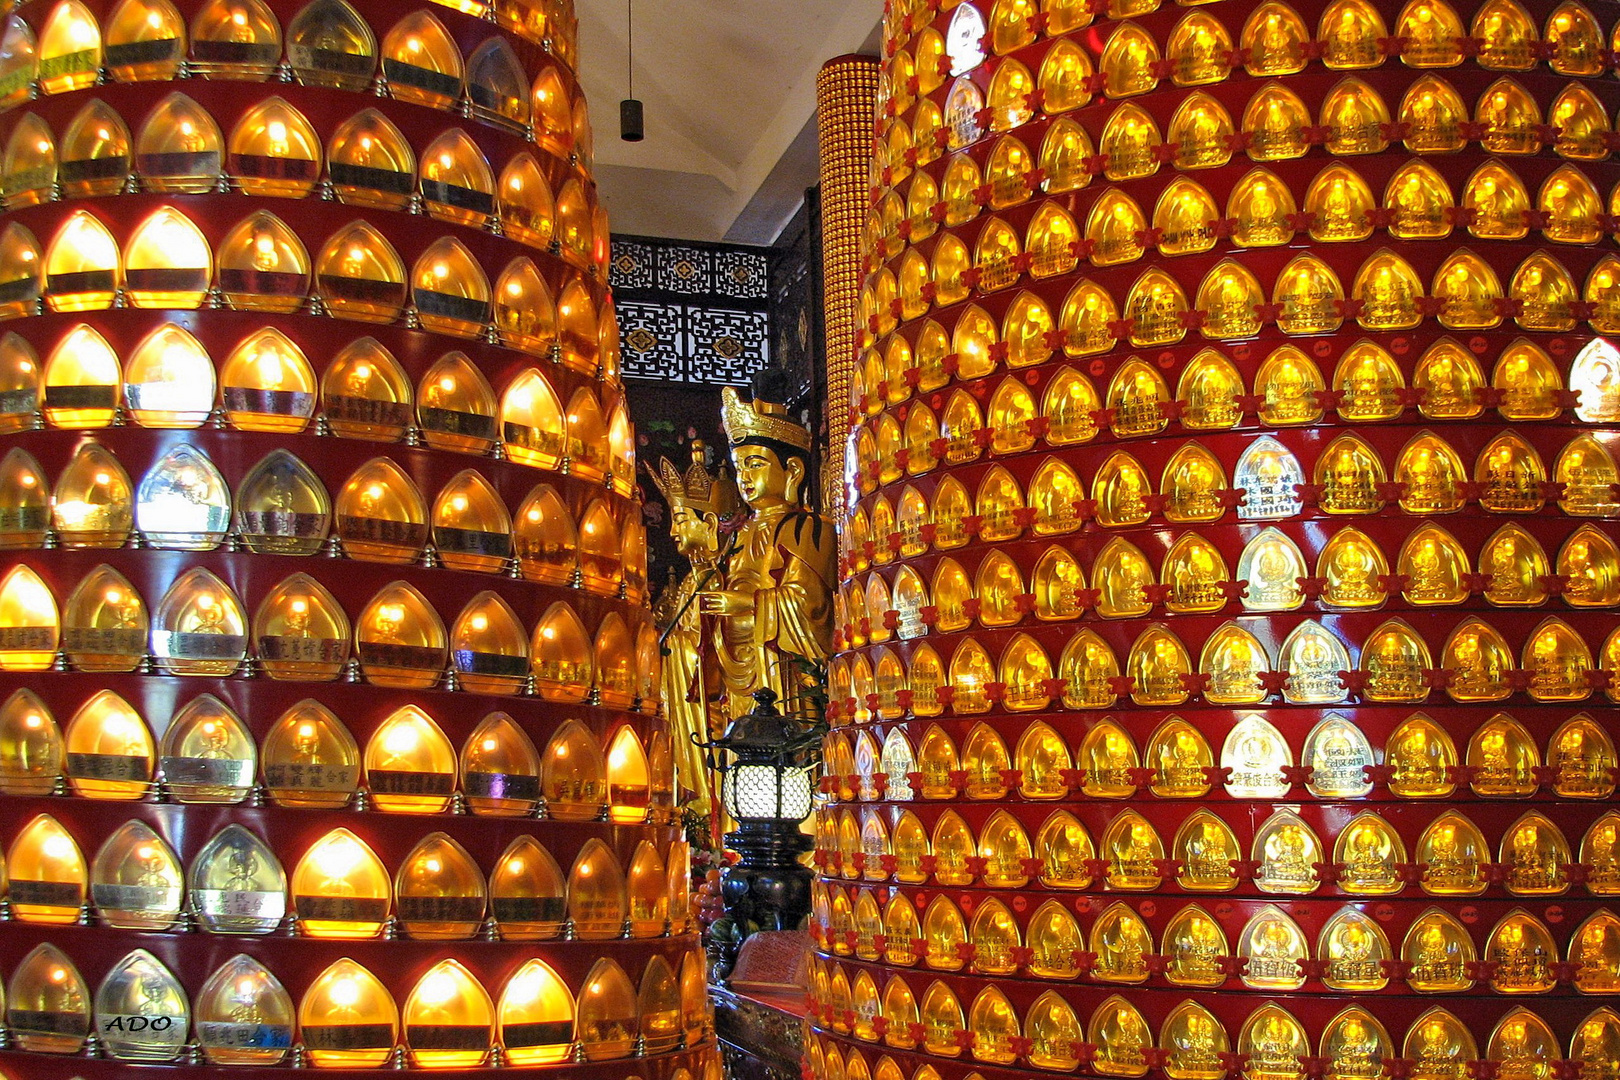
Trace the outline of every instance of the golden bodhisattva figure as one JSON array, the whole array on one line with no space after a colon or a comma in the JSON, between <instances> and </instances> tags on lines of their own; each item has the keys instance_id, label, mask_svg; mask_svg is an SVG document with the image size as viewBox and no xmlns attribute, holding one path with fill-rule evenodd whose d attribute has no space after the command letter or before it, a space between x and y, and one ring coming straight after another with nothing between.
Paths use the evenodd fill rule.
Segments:
<instances>
[{"instance_id":1,"label":"golden bodhisattva figure","mask_svg":"<svg viewBox=\"0 0 1620 1080\"><path fill-rule=\"evenodd\" d=\"M836 563L834 524L802 503L809 479L811 434L769 398L787 396L760 379L750 404L728 387L722 394L722 421L729 442L739 490L750 513L720 557L720 587L698 593L699 612L720 617L716 643L726 714L732 718L754 708L753 690L773 689L784 713L791 715L805 712L805 691L818 683L831 646Z\"/></svg>"},{"instance_id":2,"label":"golden bodhisattva figure","mask_svg":"<svg viewBox=\"0 0 1620 1080\"><path fill-rule=\"evenodd\" d=\"M681 581L673 582L660 597L653 616L660 628L665 656L661 672L664 702L670 724L680 787L687 793L687 805L700 815L708 813L713 792L703 754L692 738L707 741L718 736L724 727L710 714L711 700L718 688L711 661L706 668L701 615L694 596L719 581L721 549L740 504L737 487L725 465L713 476L704 465L706 445L696 440L691 445L691 463L684 473L665 457L656 473L648 472L671 508L670 532L679 553L690 562L690 571Z\"/></svg>"}]
</instances>

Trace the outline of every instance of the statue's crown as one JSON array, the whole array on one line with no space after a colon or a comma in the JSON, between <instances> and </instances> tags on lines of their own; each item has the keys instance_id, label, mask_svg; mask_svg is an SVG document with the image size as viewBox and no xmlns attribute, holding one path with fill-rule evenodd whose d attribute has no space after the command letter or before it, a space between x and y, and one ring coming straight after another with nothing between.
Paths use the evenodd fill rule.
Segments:
<instances>
[{"instance_id":1,"label":"statue's crown","mask_svg":"<svg viewBox=\"0 0 1620 1080\"><path fill-rule=\"evenodd\" d=\"M752 402L744 402L734 388L726 387L722 391L721 413L723 426L731 447L762 439L766 439L793 447L809 454L812 444L811 434L805 427L790 419L782 405L765 401L756 395Z\"/></svg>"},{"instance_id":2,"label":"statue's crown","mask_svg":"<svg viewBox=\"0 0 1620 1080\"><path fill-rule=\"evenodd\" d=\"M683 505L703 514L712 513L722 520L732 515L740 505L740 498L734 482L723 463L715 476L710 474L704 464L705 446L701 440L694 440L691 445L691 462L684 474L667 458L661 458L657 470L647 469L654 483L673 509Z\"/></svg>"}]
</instances>

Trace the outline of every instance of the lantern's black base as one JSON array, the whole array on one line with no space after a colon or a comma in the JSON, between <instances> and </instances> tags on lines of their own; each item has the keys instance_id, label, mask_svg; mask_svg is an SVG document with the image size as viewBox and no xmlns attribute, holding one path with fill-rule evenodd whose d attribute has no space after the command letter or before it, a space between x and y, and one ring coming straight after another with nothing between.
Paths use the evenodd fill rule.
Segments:
<instances>
[{"instance_id":1,"label":"lantern's black base","mask_svg":"<svg viewBox=\"0 0 1620 1080\"><path fill-rule=\"evenodd\" d=\"M725 870L720 890L726 914L711 927L709 949L713 974L723 980L730 972L742 942L756 930L797 930L810 913L811 870L798 859L813 848L813 839L800 831L797 822L779 821L774 822L749 822L725 837L725 847L739 856L738 862Z\"/></svg>"}]
</instances>

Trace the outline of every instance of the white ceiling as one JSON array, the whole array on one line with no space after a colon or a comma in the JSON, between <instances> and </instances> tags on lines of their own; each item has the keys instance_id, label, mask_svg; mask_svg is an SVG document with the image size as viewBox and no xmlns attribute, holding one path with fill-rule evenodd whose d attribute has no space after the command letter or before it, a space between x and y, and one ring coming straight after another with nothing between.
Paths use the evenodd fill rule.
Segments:
<instances>
[{"instance_id":1,"label":"white ceiling","mask_svg":"<svg viewBox=\"0 0 1620 1080\"><path fill-rule=\"evenodd\" d=\"M619 101L627 96L626 59L627 0L577 0L583 83L596 132L596 180L614 232L685 239L764 244L774 240L816 180L815 77L824 61L849 52L876 52L881 0L634 0L634 91L645 104L646 140L632 144L619 140Z\"/></svg>"}]
</instances>

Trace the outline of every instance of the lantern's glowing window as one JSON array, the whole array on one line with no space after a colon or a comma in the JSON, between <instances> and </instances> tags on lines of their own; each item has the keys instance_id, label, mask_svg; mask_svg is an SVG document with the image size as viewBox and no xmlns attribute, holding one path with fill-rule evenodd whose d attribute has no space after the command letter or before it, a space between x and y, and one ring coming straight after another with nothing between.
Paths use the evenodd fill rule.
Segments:
<instances>
[{"instance_id":1,"label":"lantern's glowing window","mask_svg":"<svg viewBox=\"0 0 1620 1080\"><path fill-rule=\"evenodd\" d=\"M317 1067L378 1068L388 1062L399 1037L400 1017L397 1005L385 986L368 970L351 959L339 959L320 974L305 993L299 1005L298 1028L312 1065Z\"/></svg>"},{"instance_id":2,"label":"lantern's glowing window","mask_svg":"<svg viewBox=\"0 0 1620 1080\"><path fill-rule=\"evenodd\" d=\"M479 454L488 452L495 442L497 404L493 390L481 372L464 353L458 351L445 354L424 373L416 391L416 413L424 441L433 449Z\"/></svg>"},{"instance_id":3,"label":"lantern's glowing window","mask_svg":"<svg viewBox=\"0 0 1620 1080\"><path fill-rule=\"evenodd\" d=\"M45 259L46 300L52 311L65 312L105 308L111 305L122 279L118 247L111 234L99 220L81 209L69 216L50 243Z\"/></svg>"},{"instance_id":4,"label":"lantern's glowing window","mask_svg":"<svg viewBox=\"0 0 1620 1080\"><path fill-rule=\"evenodd\" d=\"M112 423L120 400L121 375L117 358L104 338L86 324L78 324L66 335L52 353L44 368L45 418L53 426L77 428L106 427Z\"/></svg>"},{"instance_id":5,"label":"lantern's glowing window","mask_svg":"<svg viewBox=\"0 0 1620 1080\"><path fill-rule=\"evenodd\" d=\"M141 126L134 145L133 167L145 188L152 191L198 193L209 191L217 182L222 172L224 157L224 137L210 114L185 94L175 92L166 97L148 116ZM125 0L126 6L140 0Z\"/></svg>"},{"instance_id":6,"label":"lantern's glowing window","mask_svg":"<svg viewBox=\"0 0 1620 1080\"><path fill-rule=\"evenodd\" d=\"M280 97L269 97L245 113L233 129L229 138L226 171L246 194L300 199L312 192L321 172L322 149L318 137L309 123L297 109Z\"/></svg>"},{"instance_id":7,"label":"lantern's glowing window","mask_svg":"<svg viewBox=\"0 0 1620 1080\"><path fill-rule=\"evenodd\" d=\"M151 651L165 672L178 675L228 675L234 673L246 653L247 641L246 616L235 593L218 577L197 566L178 577L157 606L151 632Z\"/></svg>"},{"instance_id":8,"label":"lantern's glowing window","mask_svg":"<svg viewBox=\"0 0 1620 1080\"><path fill-rule=\"evenodd\" d=\"M195 1000L195 1013L199 1031L199 1045L211 1065L276 1065L286 1057L293 1038L294 1006L286 990L271 972L251 957L239 954L220 966L203 985ZM251 1009L259 1032L264 1036L256 1045L245 1047L227 1034L241 1009Z\"/></svg>"},{"instance_id":9,"label":"lantern's glowing window","mask_svg":"<svg viewBox=\"0 0 1620 1080\"><path fill-rule=\"evenodd\" d=\"M0 169L0 191L8 208L15 209L48 201L58 176L58 156L54 135L49 125L34 113L27 113L15 126L7 143Z\"/></svg>"},{"instance_id":10,"label":"lantern's glowing window","mask_svg":"<svg viewBox=\"0 0 1620 1080\"><path fill-rule=\"evenodd\" d=\"M391 459L380 457L364 464L349 477L336 499L336 530L350 557L374 562L409 563L420 557L427 543L429 531L425 501L415 484Z\"/></svg>"},{"instance_id":11,"label":"lantern's glowing window","mask_svg":"<svg viewBox=\"0 0 1620 1080\"><path fill-rule=\"evenodd\" d=\"M13 888L23 884L23 899L12 902L16 917L27 922L63 924L75 921L69 911L76 911L85 899L88 881L86 861L74 839L53 816L41 813L27 823L13 842L6 856L6 875Z\"/></svg>"},{"instance_id":12,"label":"lantern's glowing window","mask_svg":"<svg viewBox=\"0 0 1620 1080\"><path fill-rule=\"evenodd\" d=\"M164 81L176 78L185 55L186 29L183 17L169 0L122 0L113 11L106 30L104 53L105 62L112 77L119 82Z\"/></svg>"},{"instance_id":13,"label":"lantern's glowing window","mask_svg":"<svg viewBox=\"0 0 1620 1080\"><path fill-rule=\"evenodd\" d=\"M136 307L195 308L201 305L212 279L212 252L207 240L189 219L173 208L163 207L156 211L137 227L126 246L124 268L129 302Z\"/></svg>"},{"instance_id":14,"label":"lantern's glowing window","mask_svg":"<svg viewBox=\"0 0 1620 1080\"><path fill-rule=\"evenodd\" d=\"M377 685L402 688L426 688L435 685L442 675L446 659L447 633L437 613L422 594L406 582L400 581L386 586L373 597L356 621L355 639L362 672L367 681Z\"/></svg>"},{"instance_id":15,"label":"lantern's glowing window","mask_svg":"<svg viewBox=\"0 0 1620 1080\"><path fill-rule=\"evenodd\" d=\"M460 51L438 19L426 11L418 11L404 17L389 30L382 43L382 69L393 98L448 111L460 100L463 89L463 63Z\"/></svg>"},{"instance_id":16,"label":"lantern's glowing window","mask_svg":"<svg viewBox=\"0 0 1620 1080\"><path fill-rule=\"evenodd\" d=\"M209 0L192 19L190 30L192 70L205 78L262 82L269 78L282 55L282 33L280 25L271 9L260 0Z\"/></svg>"},{"instance_id":17,"label":"lantern's glowing window","mask_svg":"<svg viewBox=\"0 0 1620 1080\"><path fill-rule=\"evenodd\" d=\"M401 929L410 938L428 940L469 939L481 926L487 901L484 877L477 864L462 846L442 832L434 832L423 838L405 858L395 878L394 891Z\"/></svg>"},{"instance_id":18,"label":"lantern's glowing window","mask_svg":"<svg viewBox=\"0 0 1620 1080\"><path fill-rule=\"evenodd\" d=\"M327 148L328 169L337 199L346 204L396 210L405 208L413 189L416 166L415 155L399 130L377 109L366 109L345 120L335 131Z\"/></svg>"},{"instance_id":19,"label":"lantern's glowing window","mask_svg":"<svg viewBox=\"0 0 1620 1080\"><path fill-rule=\"evenodd\" d=\"M234 500L237 528L251 552L309 556L319 549L329 530L331 517L330 499L319 479L301 460L287 451L277 448L254 465L238 487Z\"/></svg>"},{"instance_id":20,"label":"lantern's glowing window","mask_svg":"<svg viewBox=\"0 0 1620 1080\"><path fill-rule=\"evenodd\" d=\"M391 885L384 866L365 842L345 828L336 828L319 839L300 860L290 880L291 893L303 932L313 937L365 938L378 935L391 907Z\"/></svg>"},{"instance_id":21,"label":"lantern's glowing window","mask_svg":"<svg viewBox=\"0 0 1620 1080\"><path fill-rule=\"evenodd\" d=\"M357 220L332 235L318 257L315 268L317 293L333 314L343 318L375 323L389 323L400 317L404 310L407 290L405 267L399 255L379 231L365 221Z\"/></svg>"},{"instance_id":22,"label":"lantern's glowing window","mask_svg":"<svg viewBox=\"0 0 1620 1080\"><path fill-rule=\"evenodd\" d=\"M52 508L52 523L65 547L121 547L133 528L132 483L114 456L98 444L85 442L75 454L56 482Z\"/></svg>"},{"instance_id":23,"label":"lantern's glowing window","mask_svg":"<svg viewBox=\"0 0 1620 1080\"><path fill-rule=\"evenodd\" d=\"M85 5L76 0L61 0L51 11L40 34L38 46L40 89L44 94L55 94L83 88L94 84L103 60L103 45L101 31L95 17Z\"/></svg>"},{"instance_id":24,"label":"lantern's glowing window","mask_svg":"<svg viewBox=\"0 0 1620 1080\"><path fill-rule=\"evenodd\" d=\"M199 342L183 328L167 322L146 336L130 355L124 369L124 393L132 418L142 426L152 428L198 428L209 416L215 401L215 373L212 361Z\"/></svg>"},{"instance_id":25,"label":"lantern's glowing window","mask_svg":"<svg viewBox=\"0 0 1620 1080\"><path fill-rule=\"evenodd\" d=\"M137 491L135 512L137 528L154 547L184 550L212 550L222 542L230 521L230 493L222 475L202 451L183 443L177 445L152 466L142 480Z\"/></svg>"},{"instance_id":26,"label":"lantern's glowing window","mask_svg":"<svg viewBox=\"0 0 1620 1080\"><path fill-rule=\"evenodd\" d=\"M431 244L418 259L412 274L412 299L424 327L429 330L464 337L476 336L489 320L490 286L479 264L458 240L446 236Z\"/></svg>"},{"instance_id":27,"label":"lantern's glowing window","mask_svg":"<svg viewBox=\"0 0 1620 1080\"><path fill-rule=\"evenodd\" d=\"M242 219L223 238L218 247L218 283L225 301L232 309L288 313L300 310L306 304L311 272L310 258L300 238L276 215L260 209Z\"/></svg>"},{"instance_id":28,"label":"lantern's glowing window","mask_svg":"<svg viewBox=\"0 0 1620 1080\"><path fill-rule=\"evenodd\" d=\"M262 330L243 340L225 361L220 374L221 398L227 418L234 427L248 431L296 432L304 430L313 414L316 403L316 385L314 372L301 349L281 332L273 328Z\"/></svg>"},{"instance_id":29,"label":"lantern's glowing window","mask_svg":"<svg viewBox=\"0 0 1620 1080\"><path fill-rule=\"evenodd\" d=\"M288 26L286 51L295 79L304 84L362 92L369 86L376 63L377 45L369 26L345 0L313 0L296 15Z\"/></svg>"}]
</instances>

